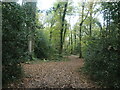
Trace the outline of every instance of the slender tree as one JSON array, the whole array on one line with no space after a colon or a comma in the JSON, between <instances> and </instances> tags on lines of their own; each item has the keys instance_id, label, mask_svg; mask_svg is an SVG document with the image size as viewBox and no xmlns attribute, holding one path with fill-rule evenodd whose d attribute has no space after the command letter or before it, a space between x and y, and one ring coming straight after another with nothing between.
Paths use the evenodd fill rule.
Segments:
<instances>
[{"instance_id":1,"label":"slender tree","mask_svg":"<svg viewBox=\"0 0 120 90\"><path fill-rule=\"evenodd\" d=\"M25 13L26 17L26 26L28 30L28 48L30 59L32 59L32 56L34 52L34 36L35 32L34 34L36 26L35 24L37 23L35 23L36 17L36 2L27 2L23 1L23 5L26 15Z\"/></svg>"},{"instance_id":2,"label":"slender tree","mask_svg":"<svg viewBox=\"0 0 120 90\"><path fill-rule=\"evenodd\" d=\"M79 25L80 29L79 27L79 58L83 57L82 56L82 52L81 50L82 44L81 45L82 36L82 26L87 17L88 17L89 11L88 11L86 16L84 16L84 15L85 1L84 3L83 1L82 6L82 14L81 21Z\"/></svg>"},{"instance_id":3,"label":"slender tree","mask_svg":"<svg viewBox=\"0 0 120 90\"><path fill-rule=\"evenodd\" d=\"M67 8L68 2L65 2L64 6L63 15L61 17L61 22L62 26L61 24L60 37L60 47L59 54L62 54L63 46L63 36L65 23L65 19Z\"/></svg>"},{"instance_id":4,"label":"slender tree","mask_svg":"<svg viewBox=\"0 0 120 90\"><path fill-rule=\"evenodd\" d=\"M90 2L90 23L89 28L90 32L90 36L92 36L92 17L93 9L92 11L93 7L93 2Z\"/></svg>"}]
</instances>

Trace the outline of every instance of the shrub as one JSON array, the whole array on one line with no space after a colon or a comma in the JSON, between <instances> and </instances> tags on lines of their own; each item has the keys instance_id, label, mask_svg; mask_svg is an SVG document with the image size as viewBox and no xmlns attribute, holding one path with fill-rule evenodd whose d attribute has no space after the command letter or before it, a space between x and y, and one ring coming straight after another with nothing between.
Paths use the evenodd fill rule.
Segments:
<instances>
[{"instance_id":1,"label":"shrub","mask_svg":"<svg viewBox=\"0 0 120 90\"><path fill-rule=\"evenodd\" d=\"M11 3L2 3L2 11L3 9L2 14L2 31L3 29L2 38L2 77L3 75L2 80L3 85L4 85L10 82L10 81L14 81L15 79L20 78L22 72L21 72L22 70L20 64L23 60L24 56L25 57L27 53L26 50L27 52L27 44L26 31L23 27L22 24L24 20L24 16L22 11L22 7L21 9L20 5L17 4L13 2Z\"/></svg>"},{"instance_id":2,"label":"shrub","mask_svg":"<svg viewBox=\"0 0 120 90\"><path fill-rule=\"evenodd\" d=\"M42 59L40 58L46 58L51 57L52 53L53 55L53 50L51 46L50 47L50 43L47 38L47 37L44 36L44 34L42 30L36 30L35 43L34 53L35 57Z\"/></svg>"},{"instance_id":3,"label":"shrub","mask_svg":"<svg viewBox=\"0 0 120 90\"><path fill-rule=\"evenodd\" d=\"M85 54L84 55L85 61L84 72L85 72L90 75L93 80L97 81L100 85L110 87L120 87L120 64L119 66L120 60L118 60L119 54L118 56L117 47L116 48L117 44L118 43L116 43L118 39L114 39L113 37L111 38L104 38L96 39L90 38L88 41L88 45L85 47L87 47L85 51L87 53Z\"/></svg>"}]
</instances>

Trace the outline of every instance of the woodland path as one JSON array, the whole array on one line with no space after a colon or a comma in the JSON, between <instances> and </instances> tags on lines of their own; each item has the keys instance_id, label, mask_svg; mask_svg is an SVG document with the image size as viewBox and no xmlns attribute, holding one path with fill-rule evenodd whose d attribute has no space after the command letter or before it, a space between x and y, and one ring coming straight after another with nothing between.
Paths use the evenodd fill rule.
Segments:
<instances>
[{"instance_id":1,"label":"woodland path","mask_svg":"<svg viewBox=\"0 0 120 90\"><path fill-rule=\"evenodd\" d=\"M89 88L96 87L93 83L93 82L88 79L88 78L84 76L86 75L81 74L80 69L84 64L83 65L83 60L78 58L78 56L73 55L66 57L70 60L68 61L63 61L55 62L53 61L49 62L45 62L33 64L25 64L23 65L24 71L27 76L24 77L21 82L18 86L20 87L29 88L46 88L44 87L51 88Z\"/></svg>"}]
</instances>

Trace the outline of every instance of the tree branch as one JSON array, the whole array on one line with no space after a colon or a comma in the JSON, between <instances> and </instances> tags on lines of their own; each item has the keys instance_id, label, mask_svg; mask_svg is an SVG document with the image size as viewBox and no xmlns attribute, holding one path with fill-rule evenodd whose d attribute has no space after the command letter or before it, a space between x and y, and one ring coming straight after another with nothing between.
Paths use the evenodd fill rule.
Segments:
<instances>
[{"instance_id":1,"label":"tree branch","mask_svg":"<svg viewBox=\"0 0 120 90\"><path fill-rule=\"evenodd\" d=\"M87 14L83 20L81 21L80 26L81 26L88 16L89 12L88 10Z\"/></svg>"}]
</instances>

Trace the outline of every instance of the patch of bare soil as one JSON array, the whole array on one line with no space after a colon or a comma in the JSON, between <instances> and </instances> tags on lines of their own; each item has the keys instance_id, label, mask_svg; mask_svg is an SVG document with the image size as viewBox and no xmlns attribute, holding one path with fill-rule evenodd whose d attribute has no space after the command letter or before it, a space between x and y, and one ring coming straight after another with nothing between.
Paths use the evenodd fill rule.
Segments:
<instances>
[{"instance_id":1,"label":"patch of bare soil","mask_svg":"<svg viewBox=\"0 0 120 90\"><path fill-rule=\"evenodd\" d=\"M15 86L18 88L18 87L29 88L41 88L45 87L52 88L89 88L96 87L95 85L82 74L78 71L84 64L83 65L83 60L78 58L78 56L73 55L66 57L71 61L65 61L53 62L55 61L49 62L44 62L36 64L24 64L23 66L25 74L26 75L22 80L19 85Z\"/></svg>"}]
</instances>

